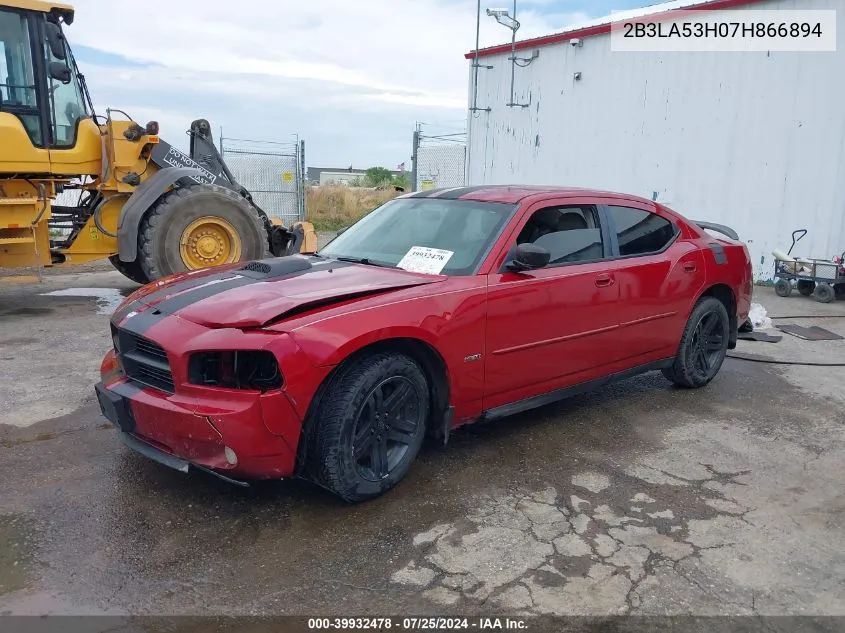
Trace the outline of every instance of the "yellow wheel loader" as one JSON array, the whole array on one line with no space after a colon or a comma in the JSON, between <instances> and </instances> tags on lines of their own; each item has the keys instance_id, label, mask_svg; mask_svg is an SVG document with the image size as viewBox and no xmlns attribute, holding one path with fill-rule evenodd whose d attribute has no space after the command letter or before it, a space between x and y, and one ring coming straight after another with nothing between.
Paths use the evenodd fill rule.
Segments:
<instances>
[{"instance_id":1,"label":"yellow wheel loader","mask_svg":"<svg viewBox=\"0 0 845 633\"><path fill-rule=\"evenodd\" d=\"M286 227L259 208L248 191L237 183L214 144L208 121L200 119L191 124L189 155L161 140L157 121L139 125L123 112L108 109L105 117L96 115L83 76L78 70L62 29L73 22L74 10L70 5L32 0L0 0L0 267L70 266L108 257L116 269L136 282L145 283L169 274L242 261L316 250L316 237L312 225L302 222ZM70 192L77 204L68 207L54 204L59 193Z\"/></svg>"}]
</instances>

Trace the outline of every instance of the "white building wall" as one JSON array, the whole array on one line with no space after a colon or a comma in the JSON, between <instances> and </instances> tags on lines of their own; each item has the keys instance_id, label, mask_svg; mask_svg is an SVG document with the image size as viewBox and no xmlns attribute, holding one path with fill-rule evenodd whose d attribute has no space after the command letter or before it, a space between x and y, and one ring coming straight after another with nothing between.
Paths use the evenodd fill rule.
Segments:
<instances>
[{"instance_id":1,"label":"white building wall","mask_svg":"<svg viewBox=\"0 0 845 633\"><path fill-rule=\"evenodd\" d=\"M493 109L468 116L469 146L467 176L469 185L516 183L581 186L626 192L661 201L690 218L724 223L734 228L749 245L757 278L768 279L773 274L772 248L788 249L793 229L806 228L810 233L797 245L794 254L828 258L845 250L845 44L845 0L771 0L750 5L754 9L837 9L838 52L815 53L631 53L611 51L610 34L584 38L582 48L565 42L539 47L539 58L526 68L516 68L515 103L531 102L529 108L509 107L511 68L507 53L479 59L495 68L478 70L478 107ZM517 51L518 57L530 57L532 49Z\"/></svg>"}]
</instances>

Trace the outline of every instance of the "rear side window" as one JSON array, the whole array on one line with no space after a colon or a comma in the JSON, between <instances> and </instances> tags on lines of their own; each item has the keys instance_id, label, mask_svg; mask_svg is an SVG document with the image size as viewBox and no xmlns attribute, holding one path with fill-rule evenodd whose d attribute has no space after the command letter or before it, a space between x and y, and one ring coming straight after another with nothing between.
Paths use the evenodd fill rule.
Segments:
<instances>
[{"instance_id":1,"label":"rear side window","mask_svg":"<svg viewBox=\"0 0 845 633\"><path fill-rule=\"evenodd\" d=\"M671 243L677 232L677 228L669 221L655 214L640 209L618 206L606 207L613 221L617 235L621 256L630 256L643 255L660 252Z\"/></svg>"}]
</instances>

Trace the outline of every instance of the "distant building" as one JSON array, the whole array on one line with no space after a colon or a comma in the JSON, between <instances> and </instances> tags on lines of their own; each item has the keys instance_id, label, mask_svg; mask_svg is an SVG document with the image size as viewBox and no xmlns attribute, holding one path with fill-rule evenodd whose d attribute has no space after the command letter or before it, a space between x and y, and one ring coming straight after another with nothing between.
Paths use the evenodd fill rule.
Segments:
<instances>
[{"instance_id":1,"label":"distant building","mask_svg":"<svg viewBox=\"0 0 845 633\"><path fill-rule=\"evenodd\" d=\"M308 167L306 176L307 184L312 185L327 185L332 184L349 185L358 179L363 180L366 170L362 169L347 168L315 167ZM407 172L397 171L390 172L395 178Z\"/></svg>"}]
</instances>

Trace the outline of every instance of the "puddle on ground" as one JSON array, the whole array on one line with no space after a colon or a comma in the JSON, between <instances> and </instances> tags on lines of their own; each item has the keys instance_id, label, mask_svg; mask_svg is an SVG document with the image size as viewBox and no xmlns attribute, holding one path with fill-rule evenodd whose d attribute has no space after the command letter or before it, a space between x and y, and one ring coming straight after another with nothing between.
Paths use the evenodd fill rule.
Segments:
<instances>
[{"instance_id":1,"label":"puddle on ground","mask_svg":"<svg viewBox=\"0 0 845 633\"><path fill-rule=\"evenodd\" d=\"M120 290L112 288L70 288L44 293L41 296L87 297L95 298L97 302L97 314L111 315L124 299L124 295Z\"/></svg>"},{"instance_id":2,"label":"puddle on ground","mask_svg":"<svg viewBox=\"0 0 845 633\"><path fill-rule=\"evenodd\" d=\"M54 310L51 308L25 307L21 307L10 310L6 310L0 313L0 319L3 319L7 317L22 316L41 316L51 314Z\"/></svg>"},{"instance_id":3,"label":"puddle on ground","mask_svg":"<svg viewBox=\"0 0 845 633\"><path fill-rule=\"evenodd\" d=\"M3 545L0 549L0 595L15 592L26 588L29 584L32 568L33 553L35 548L34 537L34 521L17 513L12 515L0 515L0 541Z\"/></svg>"}]
</instances>

